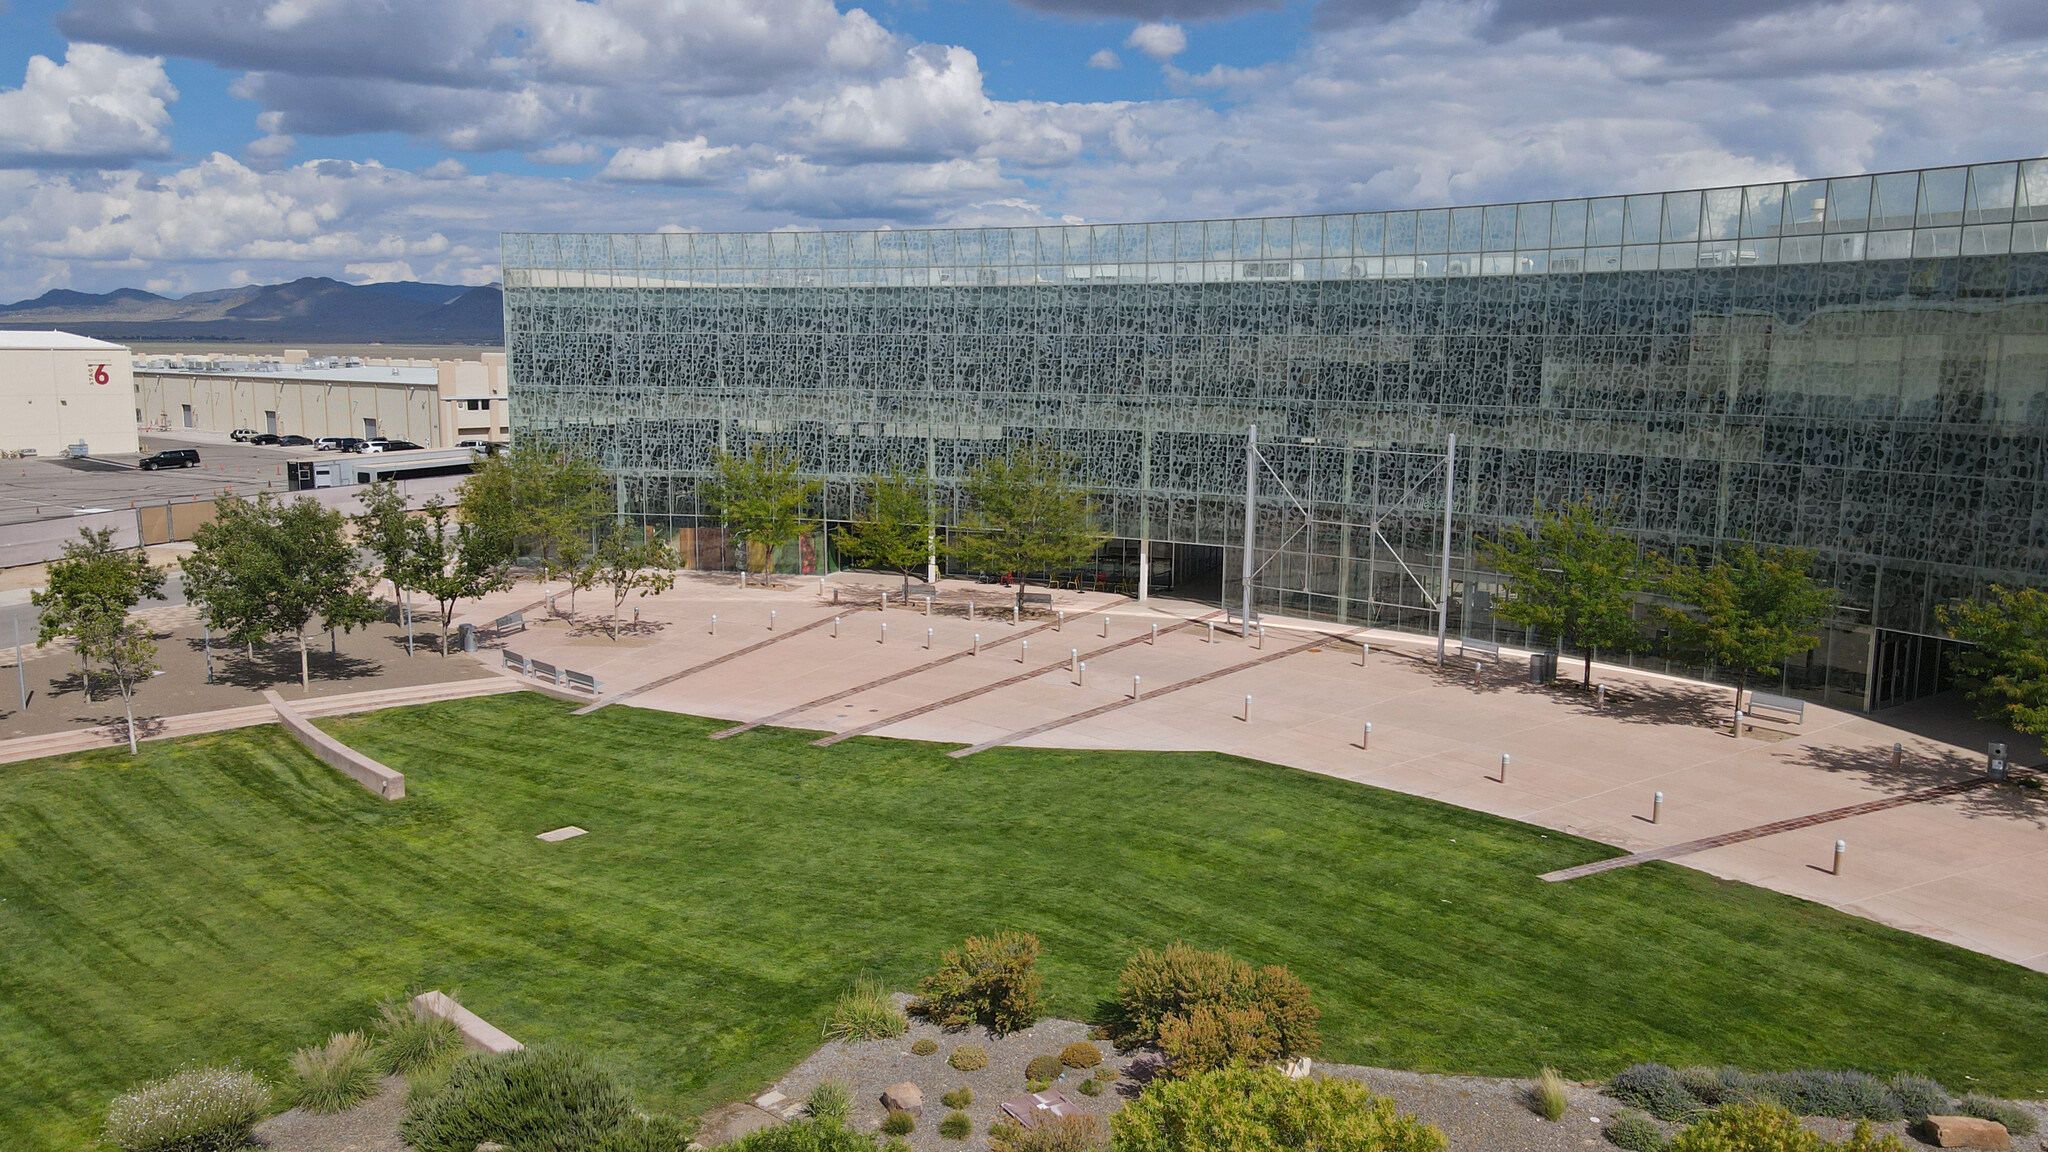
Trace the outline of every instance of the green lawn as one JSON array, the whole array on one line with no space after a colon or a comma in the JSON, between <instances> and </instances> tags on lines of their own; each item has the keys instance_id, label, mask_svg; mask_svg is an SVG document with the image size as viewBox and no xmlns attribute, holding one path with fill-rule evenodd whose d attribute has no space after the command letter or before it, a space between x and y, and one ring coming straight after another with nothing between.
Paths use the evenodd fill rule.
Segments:
<instances>
[{"instance_id":1,"label":"green lawn","mask_svg":"<svg viewBox=\"0 0 2048 1152\"><path fill-rule=\"evenodd\" d=\"M1012 926L1039 934L1051 1009L1087 1018L1131 949L1182 940L1292 967L1319 993L1328 1059L1428 1069L1528 1075L1545 1062L1586 1077L1638 1060L1924 1070L1952 1085L2030 1095L2048 1088L2048 977L1772 893L1657 864L1552 886L1537 874L1612 850L1457 808L1226 756L1002 750L954 762L938 746L866 740L820 751L798 733L771 730L711 743L708 721L623 708L572 718L569 704L517 693L328 722L330 731L407 773L410 799L387 805L304 754L274 727L0 768L0 1145L27 1148L75 1147L115 1090L188 1061L240 1060L275 1075L290 1048L363 1023L372 998L416 985L443 987L523 1041L573 1040L612 1059L652 1106L692 1110L757 1090L813 1046L829 1002L863 972L905 989L963 934ZM533 834L571 822L593 834L551 846Z\"/></svg>"}]
</instances>

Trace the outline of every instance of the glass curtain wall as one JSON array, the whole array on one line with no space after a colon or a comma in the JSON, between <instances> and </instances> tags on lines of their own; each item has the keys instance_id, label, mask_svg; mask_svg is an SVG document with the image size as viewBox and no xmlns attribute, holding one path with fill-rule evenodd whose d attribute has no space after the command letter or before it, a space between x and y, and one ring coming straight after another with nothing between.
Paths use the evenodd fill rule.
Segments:
<instances>
[{"instance_id":1,"label":"glass curtain wall","mask_svg":"<svg viewBox=\"0 0 2048 1152\"><path fill-rule=\"evenodd\" d=\"M1518 643L1531 638L1492 619L1490 578L1473 563L1473 541L1537 508L1592 496L1650 551L1711 550L1734 539L1814 548L1843 605L1821 648L1786 667L1782 687L1851 707L1891 701L1884 683L1938 683L1878 670L1897 635L1932 635L1934 606L1993 582L2036 583L2048 561L2043 432L2048 420L2048 159L1776 184L1462 208L1281 218L1005 229L723 234L508 234L503 241L514 432L591 451L615 475L619 511L657 527L688 529L705 515L695 492L715 452L774 442L826 482L818 513L846 519L860 477L893 468L934 477L950 514L962 473L1019 438L1071 452L1120 538L1220 550L1227 583L1243 533L1244 435L1254 423L1276 471L1261 479L1258 598L1264 611L1423 629L1434 624L1410 571L1434 587L1445 436L1458 434L1453 631Z\"/></svg>"}]
</instances>

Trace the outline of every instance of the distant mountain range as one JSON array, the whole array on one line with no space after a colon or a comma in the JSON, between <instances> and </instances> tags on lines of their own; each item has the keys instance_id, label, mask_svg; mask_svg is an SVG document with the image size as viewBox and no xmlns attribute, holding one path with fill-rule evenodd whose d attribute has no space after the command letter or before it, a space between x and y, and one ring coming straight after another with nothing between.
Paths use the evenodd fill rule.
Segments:
<instances>
[{"instance_id":1,"label":"distant mountain range","mask_svg":"<svg viewBox=\"0 0 2048 1152\"><path fill-rule=\"evenodd\" d=\"M171 298L127 287L99 295L57 288L33 299L0 306L0 329L57 329L114 341L193 341L269 343L333 343L337 342L503 344L502 293L498 285L475 287L414 282L350 285L325 277L309 277L283 284L215 290Z\"/></svg>"}]
</instances>

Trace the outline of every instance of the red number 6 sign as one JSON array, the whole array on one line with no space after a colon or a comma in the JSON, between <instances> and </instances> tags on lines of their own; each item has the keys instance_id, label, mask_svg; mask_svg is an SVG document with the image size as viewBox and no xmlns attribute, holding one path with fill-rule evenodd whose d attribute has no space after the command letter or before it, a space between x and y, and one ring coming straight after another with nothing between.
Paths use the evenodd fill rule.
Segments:
<instances>
[{"instance_id":1,"label":"red number 6 sign","mask_svg":"<svg viewBox=\"0 0 2048 1152\"><path fill-rule=\"evenodd\" d=\"M89 365L91 384L104 386L110 383L110 377L107 363Z\"/></svg>"}]
</instances>

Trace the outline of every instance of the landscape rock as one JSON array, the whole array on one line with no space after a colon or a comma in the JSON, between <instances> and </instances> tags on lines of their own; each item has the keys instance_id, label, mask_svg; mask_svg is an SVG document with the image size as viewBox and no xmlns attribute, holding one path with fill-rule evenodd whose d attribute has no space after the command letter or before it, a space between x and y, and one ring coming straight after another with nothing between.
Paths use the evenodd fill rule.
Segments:
<instances>
[{"instance_id":1,"label":"landscape rock","mask_svg":"<svg viewBox=\"0 0 2048 1152\"><path fill-rule=\"evenodd\" d=\"M1974 1117L1947 1115L1928 1115L1922 1128L1931 1143L1938 1147L1949 1148L2008 1149L2012 1146L2007 1129L1999 1122Z\"/></svg>"},{"instance_id":2,"label":"landscape rock","mask_svg":"<svg viewBox=\"0 0 2048 1152\"><path fill-rule=\"evenodd\" d=\"M899 1110L918 1116L922 1114L922 1097L921 1090L915 1082L901 1081L890 1085L883 1090L881 1098L885 1108L894 1111Z\"/></svg>"}]
</instances>

